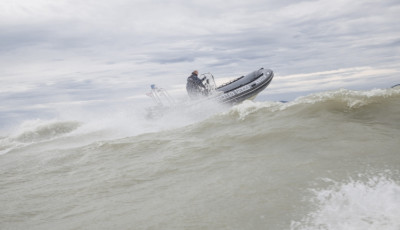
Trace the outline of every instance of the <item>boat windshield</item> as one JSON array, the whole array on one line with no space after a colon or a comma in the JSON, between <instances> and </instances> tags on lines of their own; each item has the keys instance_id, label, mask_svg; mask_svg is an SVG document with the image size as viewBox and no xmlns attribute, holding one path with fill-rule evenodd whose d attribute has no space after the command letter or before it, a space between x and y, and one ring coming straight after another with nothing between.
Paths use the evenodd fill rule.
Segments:
<instances>
[{"instance_id":1,"label":"boat windshield","mask_svg":"<svg viewBox=\"0 0 400 230\"><path fill-rule=\"evenodd\" d=\"M205 80L203 82L204 85L209 92L215 91L216 87L217 89L214 77L211 73L205 73L201 75L200 78L201 79L205 78Z\"/></svg>"}]
</instances>

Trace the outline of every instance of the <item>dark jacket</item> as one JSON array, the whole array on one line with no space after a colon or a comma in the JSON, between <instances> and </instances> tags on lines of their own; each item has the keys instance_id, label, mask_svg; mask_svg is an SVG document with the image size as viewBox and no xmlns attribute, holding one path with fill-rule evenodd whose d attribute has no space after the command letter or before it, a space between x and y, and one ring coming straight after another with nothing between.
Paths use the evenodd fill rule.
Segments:
<instances>
[{"instance_id":1,"label":"dark jacket","mask_svg":"<svg viewBox=\"0 0 400 230\"><path fill-rule=\"evenodd\" d=\"M187 78L187 81L186 88L189 96L192 98L198 97L200 95L204 94L205 89L206 89L200 78L195 73L191 73L193 74Z\"/></svg>"}]
</instances>

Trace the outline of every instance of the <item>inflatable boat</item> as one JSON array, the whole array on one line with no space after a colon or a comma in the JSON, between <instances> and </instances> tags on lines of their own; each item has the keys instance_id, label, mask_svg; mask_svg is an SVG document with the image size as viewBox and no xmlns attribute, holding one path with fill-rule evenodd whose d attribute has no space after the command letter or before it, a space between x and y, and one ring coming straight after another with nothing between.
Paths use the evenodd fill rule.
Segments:
<instances>
[{"instance_id":1,"label":"inflatable boat","mask_svg":"<svg viewBox=\"0 0 400 230\"><path fill-rule=\"evenodd\" d=\"M273 78L274 74L272 70L262 68L252 72L244 76L242 76L232 81L215 88L215 82L213 78L214 86L212 84L208 90L210 95L208 99L216 100L223 103L236 104L240 103L248 99L253 99L262 91L269 85ZM211 84L209 80L205 85L207 86Z\"/></svg>"},{"instance_id":2,"label":"inflatable boat","mask_svg":"<svg viewBox=\"0 0 400 230\"><path fill-rule=\"evenodd\" d=\"M168 93L165 89L159 88L154 85L151 85L151 91L145 95L147 95L152 98L156 105L146 109L148 113L147 117L151 118L158 117L168 110L178 106L189 106L192 104L204 103L208 101L214 101L225 104L232 104L230 105L238 104L244 101L253 99L270 84L274 76L273 70L261 68L250 73L218 86L216 85L214 77L211 73L205 73L200 76L205 87L201 89L199 96L194 100L187 101L186 103L177 103Z\"/></svg>"},{"instance_id":3,"label":"inflatable boat","mask_svg":"<svg viewBox=\"0 0 400 230\"><path fill-rule=\"evenodd\" d=\"M395 84L397 85L394 85L390 88L399 89L400 89L400 84Z\"/></svg>"}]
</instances>

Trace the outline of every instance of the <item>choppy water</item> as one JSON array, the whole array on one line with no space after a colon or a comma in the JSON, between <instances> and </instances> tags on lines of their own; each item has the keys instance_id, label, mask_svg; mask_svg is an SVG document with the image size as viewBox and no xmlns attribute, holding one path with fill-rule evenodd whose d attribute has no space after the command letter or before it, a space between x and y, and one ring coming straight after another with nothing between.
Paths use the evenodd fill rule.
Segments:
<instances>
[{"instance_id":1,"label":"choppy water","mask_svg":"<svg viewBox=\"0 0 400 230\"><path fill-rule=\"evenodd\" d=\"M72 120L28 121L0 140L0 229L335 229L400 229L400 89L383 89L367 91L340 90L313 94L288 103L270 102L247 102L233 107L218 110L178 111L158 120L146 120L137 114L124 119L116 117L88 122Z\"/></svg>"}]
</instances>

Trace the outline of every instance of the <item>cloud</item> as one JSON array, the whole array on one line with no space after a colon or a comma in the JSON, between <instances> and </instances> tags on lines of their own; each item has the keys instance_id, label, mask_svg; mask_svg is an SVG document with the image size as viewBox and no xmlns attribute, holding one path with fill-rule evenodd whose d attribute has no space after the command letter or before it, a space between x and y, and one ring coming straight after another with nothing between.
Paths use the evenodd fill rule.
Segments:
<instances>
[{"instance_id":1,"label":"cloud","mask_svg":"<svg viewBox=\"0 0 400 230\"><path fill-rule=\"evenodd\" d=\"M230 78L246 74L261 67L270 68L275 71L275 79L267 90L278 93L308 90L317 85L336 87L338 83L344 87L353 87L357 83L368 89L382 82L375 75L365 73L387 69L400 70L400 25L397 20L400 13L400 3L396 0L379 1L375 0L356 1L344 0L333 1L325 0L304 1L284 0L250 0L246 1L198 0L191 1L179 0L116 0L112 2L104 0L91 1L65 0L52 1L46 0L13 0L0 3L1 18L0 23L0 93L1 105L16 105L22 107L29 103L38 104L55 103L59 100L70 101L95 100L142 95L148 85L154 83L170 88L184 84L187 76L194 68L204 72L211 72L218 78ZM393 80L389 75L397 72L384 74L384 79ZM341 70L356 71L348 75ZM49 95L59 95L49 101ZM28 98L25 103L17 98ZM340 81L333 76L341 76Z\"/></svg>"},{"instance_id":2,"label":"cloud","mask_svg":"<svg viewBox=\"0 0 400 230\"><path fill-rule=\"evenodd\" d=\"M301 61L306 59L318 62L322 58L332 62L330 56L344 56L344 53L367 53L361 49L375 45L374 51L381 49L383 44L389 46L398 42L399 35L396 20L399 11L395 1L384 2L372 1L288 1L284 5L271 1L251 1L247 2L231 1L222 3L207 1L116 1L111 4L105 1L82 2L78 1L24 1L18 0L14 10L5 16L4 22L0 24L3 31L1 49L10 51L22 48L51 62L51 57L59 58L61 52L69 58L82 57L102 59L103 62L132 60L136 62L144 62L159 64L195 62L204 56L222 61L220 65L214 62L212 66L224 66L227 61L238 62L263 58L277 65L283 65L287 62L297 62L305 70L314 66L304 66ZM345 62L362 62L352 57ZM371 32L370 28L374 28L376 32Z\"/></svg>"},{"instance_id":3,"label":"cloud","mask_svg":"<svg viewBox=\"0 0 400 230\"><path fill-rule=\"evenodd\" d=\"M336 90L342 88L357 90L379 88L388 88L391 86L391 82L395 82L400 73L400 69L386 68L374 68L365 66L363 67L358 67L339 69L335 70L292 75L276 76L268 89L262 93L268 97L269 95L271 100L292 100L296 97L314 92L321 91ZM273 85L277 81L279 82Z\"/></svg>"}]
</instances>

